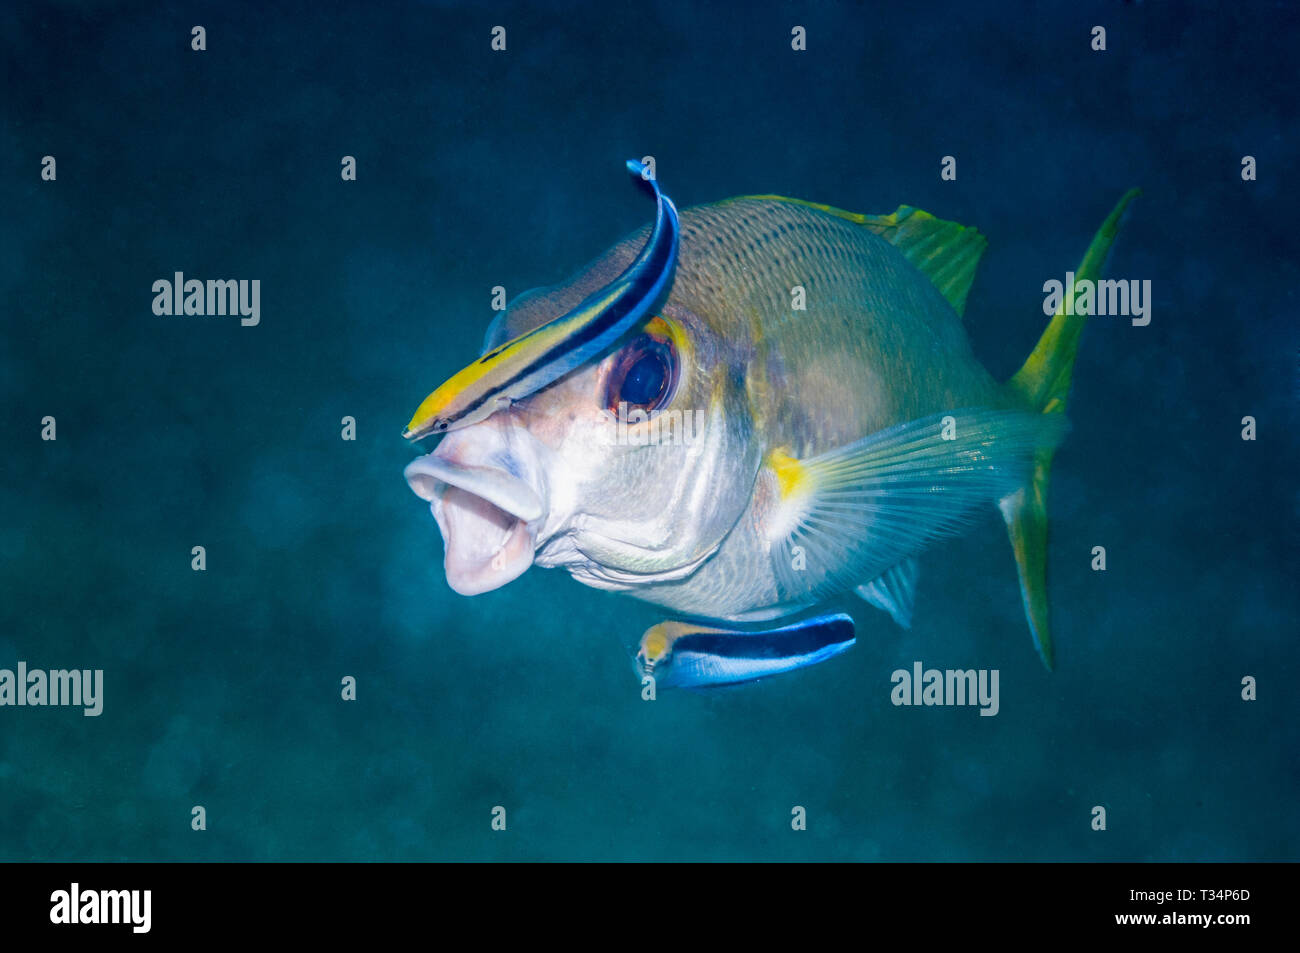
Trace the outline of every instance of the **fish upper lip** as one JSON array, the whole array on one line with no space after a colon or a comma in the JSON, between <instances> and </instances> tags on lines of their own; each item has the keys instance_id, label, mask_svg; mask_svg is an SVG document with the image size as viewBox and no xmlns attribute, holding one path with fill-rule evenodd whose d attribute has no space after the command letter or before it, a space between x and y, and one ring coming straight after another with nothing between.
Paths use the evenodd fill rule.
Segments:
<instances>
[{"instance_id":1,"label":"fish upper lip","mask_svg":"<svg viewBox=\"0 0 1300 953\"><path fill-rule=\"evenodd\" d=\"M545 507L541 498L530 484L501 468L466 464L451 461L433 454L427 454L412 461L404 470L405 477L414 492L430 502L435 502L440 494L437 484L457 487L483 499L505 512L526 523L533 523L544 515Z\"/></svg>"}]
</instances>

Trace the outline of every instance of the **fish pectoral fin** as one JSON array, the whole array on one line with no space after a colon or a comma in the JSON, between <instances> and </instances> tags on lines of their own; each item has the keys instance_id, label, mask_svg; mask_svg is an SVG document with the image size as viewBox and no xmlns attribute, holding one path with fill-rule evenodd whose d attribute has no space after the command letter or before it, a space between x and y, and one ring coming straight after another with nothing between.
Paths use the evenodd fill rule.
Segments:
<instances>
[{"instance_id":1,"label":"fish pectoral fin","mask_svg":"<svg viewBox=\"0 0 1300 953\"><path fill-rule=\"evenodd\" d=\"M867 602L889 613L896 623L903 628L910 630L915 602L915 589L919 569L916 557L908 557L886 571L876 578L856 587L856 593Z\"/></svg>"},{"instance_id":2,"label":"fish pectoral fin","mask_svg":"<svg viewBox=\"0 0 1300 953\"><path fill-rule=\"evenodd\" d=\"M808 603L853 589L864 579L874 579L938 539L959 534L979 517L982 510L1020 487L1029 475L1037 453L1058 443L1065 426L1062 415L1043 415L1024 411L975 408L937 414L884 430L817 457L798 461L779 450L769 453L767 474L778 500L764 521L780 599Z\"/></svg>"},{"instance_id":3,"label":"fish pectoral fin","mask_svg":"<svg viewBox=\"0 0 1300 953\"><path fill-rule=\"evenodd\" d=\"M677 622L665 622L652 627L643 635L637 657L640 674L653 676L658 687L708 688L743 683L813 665L846 651L855 643L854 623L846 613L815 617L777 628L765 630L731 630Z\"/></svg>"}]
</instances>

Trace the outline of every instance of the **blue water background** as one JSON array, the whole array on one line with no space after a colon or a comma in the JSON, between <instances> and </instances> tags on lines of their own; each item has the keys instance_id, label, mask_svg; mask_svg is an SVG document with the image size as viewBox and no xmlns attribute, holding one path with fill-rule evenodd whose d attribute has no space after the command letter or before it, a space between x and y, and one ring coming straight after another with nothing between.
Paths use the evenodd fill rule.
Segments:
<instances>
[{"instance_id":1,"label":"blue water background","mask_svg":"<svg viewBox=\"0 0 1300 953\"><path fill-rule=\"evenodd\" d=\"M103 668L105 712L0 708L0 859L1297 860L1297 819L1297 387L1297 8L1293 3L817 4L301 4L18 3L0 6L0 396L0 666ZM561 279L650 216L621 162L648 154L680 206L769 191L876 213L906 202L981 229L991 241L965 317L976 354L1001 379L1017 369L1043 327L1042 283L1074 267L1100 221L1125 188L1142 186L1108 266L1112 276L1153 281L1152 324L1094 319L1078 353L1069 440L1056 457L1051 488L1051 592L1059 665L1049 675L1031 650L1006 535L996 518L924 557L914 628L905 632L864 603L840 602L859 621L859 645L834 662L742 690L641 699L628 653L657 610L538 568L501 590L468 600L446 588L435 524L400 476L411 454L398 435L419 400L478 351L495 284L514 292ZM891 671L924 665L1000 670L1001 713L891 705ZM262 280L262 323L152 314L152 282L173 275ZM340 181L341 156L357 157L358 181ZM507 53L488 49L495 24L507 26ZM39 180L43 155L57 157L57 182ZM1256 156L1258 181L1241 181L1241 156ZM1093 25L1108 28L1106 52L1089 49ZM39 440L44 415L57 417L57 442ZM1089 570L1094 545L1107 547L1107 572ZM807 27L808 51L790 50L794 24ZM189 49L193 24L207 28L207 51ZM957 181L940 181L943 155L957 157ZM342 676L358 679L357 701L340 700ZM356 417L357 441L339 440L343 415ZM190 547L202 544L208 570L191 572ZM1246 675L1258 678L1258 702L1240 700ZM192 806L206 807L207 831L191 831ZM494 806L507 808L508 830L489 829ZM807 831L790 829L793 806L807 808ZM1107 808L1107 831L1090 829L1094 805ZM1257 419L1258 440L1240 439L1244 415Z\"/></svg>"}]
</instances>

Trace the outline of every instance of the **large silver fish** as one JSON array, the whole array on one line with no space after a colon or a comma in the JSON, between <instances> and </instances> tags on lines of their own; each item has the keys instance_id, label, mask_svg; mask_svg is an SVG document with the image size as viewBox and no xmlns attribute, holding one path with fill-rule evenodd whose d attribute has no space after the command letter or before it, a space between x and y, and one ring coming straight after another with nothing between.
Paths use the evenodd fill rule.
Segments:
<instances>
[{"instance_id":1,"label":"large silver fish","mask_svg":"<svg viewBox=\"0 0 1300 953\"><path fill-rule=\"evenodd\" d=\"M917 555L941 537L959 533L996 503L1008 524L1031 633L1045 665L1053 665L1045 584L1046 497L1051 456L1060 439L1082 317L1058 311L1020 371L1007 383L996 382L974 358L960 318L985 241L977 232L904 205L888 216L861 215L778 196L745 197L678 211L640 164L627 164L658 207L655 224L623 240L566 282L516 297L488 330L483 355L427 397L405 430L410 439L446 433L437 449L406 467L407 481L430 506L445 541L445 576L451 588L468 596L501 587L535 564L566 569L584 584L628 593L694 619L751 624L784 617L851 590L910 625ZM839 616L759 632L696 627L692 652L707 645L717 664L694 661L678 684L709 684L709 671L742 681L757 644L763 647L753 678L829 657L850 644ZM1077 281L1097 278L1132 190L1114 207L1076 270ZM657 625L642 639L642 670L664 669L673 643ZM790 665L772 664L788 638Z\"/></svg>"}]
</instances>

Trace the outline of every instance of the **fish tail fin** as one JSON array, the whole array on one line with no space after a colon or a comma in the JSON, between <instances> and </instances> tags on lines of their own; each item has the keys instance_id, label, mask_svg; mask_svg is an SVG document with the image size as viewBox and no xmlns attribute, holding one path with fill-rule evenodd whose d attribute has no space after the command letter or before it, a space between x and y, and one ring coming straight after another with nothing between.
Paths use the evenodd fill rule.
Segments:
<instances>
[{"instance_id":1,"label":"fish tail fin","mask_svg":"<svg viewBox=\"0 0 1300 953\"><path fill-rule=\"evenodd\" d=\"M1050 630L1046 580L1047 520L1046 504L1050 466L1056 446L1046 446L1036 452L1031 477L1024 486L1000 501L1015 556L1026 615L1035 645L1045 666L1051 671L1055 660ZM1086 316L1074 314L1064 300L1021 369L1008 381L1008 386L1042 414L1063 414L1071 384L1075 356ZM1118 230L1123 212L1140 191L1132 188L1121 198L1097 232L1076 272L1076 281L1096 281Z\"/></svg>"}]
</instances>

